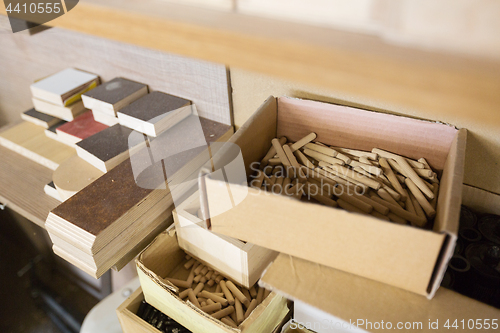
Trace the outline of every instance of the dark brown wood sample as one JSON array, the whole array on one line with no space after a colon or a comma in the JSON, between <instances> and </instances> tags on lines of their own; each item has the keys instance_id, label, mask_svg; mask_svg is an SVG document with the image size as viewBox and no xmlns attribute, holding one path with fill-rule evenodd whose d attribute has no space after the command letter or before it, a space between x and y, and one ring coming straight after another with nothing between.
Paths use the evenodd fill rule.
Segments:
<instances>
[{"instance_id":1,"label":"dark brown wood sample","mask_svg":"<svg viewBox=\"0 0 500 333\"><path fill-rule=\"evenodd\" d=\"M63 203L51 212L53 214L65 220L95 236L99 234L134 207L142 205L153 190L143 188L137 185L135 181L130 159L128 159L123 162L99 178ZM206 142L215 142L232 130L231 126L200 118L200 119ZM168 190L157 190L164 191L168 194ZM188 132L184 134L188 138Z\"/></svg>"},{"instance_id":2,"label":"dark brown wood sample","mask_svg":"<svg viewBox=\"0 0 500 333\"><path fill-rule=\"evenodd\" d=\"M161 92L155 91L137 100L119 111L121 113L138 119L144 121L148 121L157 117L178 109L184 106L191 104L191 101Z\"/></svg>"},{"instance_id":3,"label":"dark brown wood sample","mask_svg":"<svg viewBox=\"0 0 500 333\"><path fill-rule=\"evenodd\" d=\"M132 130L123 126L116 124L77 143L77 146L98 158L101 161L105 162L119 155L128 150L128 137L132 131Z\"/></svg>"},{"instance_id":4,"label":"dark brown wood sample","mask_svg":"<svg viewBox=\"0 0 500 333\"><path fill-rule=\"evenodd\" d=\"M50 128L49 127L59 123L63 121L62 120L58 118L52 116L38 111L33 108L31 109L26 111L21 114L21 118L24 120L31 122L37 125L42 126L46 128Z\"/></svg>"},{"instance_id":5,"label":"dark brown wood sample","mask_svg":"<svg viewBox=\"0 0 500 333\"><path fill-rule=\"evenodd\" d=\"M82 96L90 97L96 100L104 102L109 104L114 105L142 89L147 89L147 85L126 79L119 77L112 80L102 84L96 88L89 91L83 94Z\"/></svg>"}]
</instances>

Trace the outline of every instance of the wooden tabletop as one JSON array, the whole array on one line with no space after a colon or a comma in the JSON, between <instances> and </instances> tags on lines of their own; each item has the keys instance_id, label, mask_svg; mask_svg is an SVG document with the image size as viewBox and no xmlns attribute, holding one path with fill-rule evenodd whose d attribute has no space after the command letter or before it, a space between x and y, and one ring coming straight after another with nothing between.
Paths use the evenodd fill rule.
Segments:
<instances>
[{"instance_id":1,"label":"wooden tabletop","mask_svg":"<svg viewBox=\"0 0 500 333\"><path fill-rule=\"evenodd\" d=\"M51 181L53 171L30 160L4 147L0 146L0 203L5 205L16 212L43 228L49 211L59 205L59 202L46 194L43 189L45 185Z\"/></svg>"}]
</instances>

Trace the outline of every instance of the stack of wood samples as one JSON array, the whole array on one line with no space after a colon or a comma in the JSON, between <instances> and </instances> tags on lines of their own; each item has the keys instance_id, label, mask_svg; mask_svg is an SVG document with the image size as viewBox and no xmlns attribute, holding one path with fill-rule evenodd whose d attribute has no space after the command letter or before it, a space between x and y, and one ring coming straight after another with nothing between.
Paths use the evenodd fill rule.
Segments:
<instances>
[{"instance_id":1,"label":"stack of wood samples","mask_svg":"<svg viewBox=\"0 0 500 333\"><path fill-rule=\"evenodd\" d=\"M62 122L62 120L58 118L37 111L33 108L31 109L26 111L22 113L21 114L21 118L26 121L30 122L38 126L45 127L43 128L47 129L51 127Z\"/></svg>"},{"instance_id":2,"label":"stack of wood samples","mask_svg":"<svg viewBox=\"0 0 500 333\"><path fill-rule=\"evenodd\" d=\"M142 248L138 244L146 245L171 222L171 213L173 209L173 196L179 197L192 194L197 183L197 175L188 175L188 181L169 186L165 185L165 181L156 188L145 188L137 185L130 159L128 159L123 162L68 199L49 214L45 225L53 244L53 250L58 255L95 277L99 277L111 267L121 265L123 258L130 261ZM232 126L206 120L203 130L206 142L214 142L228 137L228 133L232 133Z\"/></svg>"},{"instance_id":3,"label":"stack of wood samples","mask_svg":"<svg viewBox=\"0 0 500 333\"><path fill-rule=\"evenodd\" d=\"M155 137L165 131L192 114L191 101L161 92L157 91L149 94L141 98L116 113L121 125L128 127L149 136Z\"/></svg>"},{"instance_id":4,"label":"stack of wood samples","mask_svg":"<svg viewBox=\"0 0 500 333\"><path fill-rule=\"evenodd\" d=\"M120 163L129 157L129 148L128 138L132 131L132 130L117 124L100 132L77 143L76 148L78 156L98 169L103 172L107 172Z\"/></svg>"},{"instance_id":5,"label":"stack of wood samples","mask_svg":"<svg viewBox=\"0 0 500 333\"><path fill-rule=\"evenodd\" d=\"M59 140L60 141L70 146L74 147L76 143L80 142L82 140L90 137L99 132L109 127L101 123L95 121L91 111L87 111L77 117L72 121L66 123L56 128L56 132Z\"/></svg>"},{"instance_id":6,"label":"stack of wood samples","mask_svg":"<svg viewBox=\"0 0 500 333\"><path fill-rule=\"evenodd\" d=\"M148 86L137 82L118 77L113 79L90 91L83 94L82 96L82 100L85 107L92 110L96 121L100 122L109 126L113 126L119 122L116 115L117 111L128 105L148 93Z\"/></svg>"},{"instance_id":7,"label":"stack of wood samples","mask_svg":"<svg viewBox=\"0 0 500 333\"><path fill-rule=\"evenodd\" d=\"M23 156L49 168L54 170L63 162L72 156L76 154L75 149L49 138L45 135L43 127L35 125L29 122L23 122L0 133L0 144L5 147Z\"/></svg>"},{"instance_id":8,"label":"stack of wood samples","mask_svg":"<svg viewBox=\"0 0 500 333\"><path fill-rule=\"evenodd\" d=\"M50 76L37 81L31 85L33 104L37 111L68 121L72 120L79 114L85 110L81 99L81 94L94 88L100 83L99 76L72 68L68 68Z\"/></svg>"}]
</instances>

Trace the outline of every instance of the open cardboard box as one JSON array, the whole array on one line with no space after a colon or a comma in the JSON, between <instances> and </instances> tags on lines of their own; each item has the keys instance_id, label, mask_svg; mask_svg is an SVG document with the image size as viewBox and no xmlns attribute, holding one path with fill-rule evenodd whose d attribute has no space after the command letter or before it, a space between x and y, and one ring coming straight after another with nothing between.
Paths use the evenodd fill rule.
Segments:
<instances>
[{"instance_id":1,"label":"open cardboard box","mask_svg":"<svg viewBox=\"0 0 500 333\"><path fill-rule=\"evenodd\" d=\"M191 254L200 261L231 279L238 284L242 285L248 289L257 282L265 268L275 259L278 253L263 247L248 243L222 235L216 234L210 231L207 226L206 221L199 218L197 214L200 207L200 193L196 192L173 211L176 232L179 245L182 249Z\"/></svg>"},{"instance_id":2,"label":"open cardboard box","mask_svg":"<svg viewBox=\"0 0 500 333\"><path fill-rule=\"evenodd\" d=\"M277 99L271 96L259 109L236 133L228 142L239 146L243 157L247 175L254 174L251 164L260 161L269 150L272 138L285 136L291 141L296 141L311 132L317 133L317 141L330 145L369 151L375 147L412 158L425 157L431 166L441 174L436 217L432 231L386 222L367 215L361 215L308 202L301 202L284 196L272 194L248 187L246 183L227 183L212 176L211 172L230 164L235 157L229 144L227 149L222 148L213 158L213 167L202 170L200 187L205 195L203 202L211 214L210 223L212 231L287 254L399 287L432 298L440 284L456 241L459 220L466 137L466 130L443 124L329 104L283 97ZM232 209L227 209L228 192L232 198Z\"/></svg>"},{"instance_id":3,"label":"open cardboard box","mask_svg":"<svg viewBox=\"0 0 500 333\"><path fill-rule=\"evenodd\" d=\"M186 253L179 247L173 226L159 235L155 239L139 256L136 260L139 278L146 302L170 317L189 330L199 333L254 333L271 332L279 325L289 312L286 298L272 293L255 308L248 318L243 321L237 329L228 326L202 311L190 302L185 302L177 296L179 289L168 281L165 283L160 277L172 276L172 272L176 272L184 264Z\"/></svg>"},{"instance_id":4,"label":"open cardboard box","mask_svg":"<svg viewBox=\"0 0 500 333\"><path fill-rule=\"evenodd\" d=\"M259 284L291 299L300 301L332 316L331 320L337 320L344 323L343 328L351 327L348 331L356 331L350 324L362 319L364 323L358 328L370 332L381 331L366 326L367 322L375 323L388 322L392 323L394 329L398 322L407 323L422 323L422 329L417 331L430 332L443 331L448 330L443 326L449 319L450 327L457 319L459 327L458 331L462 331L462 319L465 323L465 331L481 331L477 320L483 324L485 319L489 319L490 324L494 318L500 326L500 310L445 288L440 288L431 301L410 292L368 279L287 255L281 253L274 262L265 272ZM500 196L480 189L463 185L463 204L479 212L500 214ZM438 329L429 328L429 322L434 323L438 321ZM474 321L473 329L468 329L469 320ZM484 331L496 331L491 328Z\"/></svg>"}]
</instances>

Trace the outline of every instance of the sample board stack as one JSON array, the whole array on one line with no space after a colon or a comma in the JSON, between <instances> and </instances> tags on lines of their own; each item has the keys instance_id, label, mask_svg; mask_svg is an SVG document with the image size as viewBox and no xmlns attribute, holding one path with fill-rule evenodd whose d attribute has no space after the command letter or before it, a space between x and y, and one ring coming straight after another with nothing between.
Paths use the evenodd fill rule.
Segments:
<instances>
[{"instance_id":1,"label":"sample board stack","mask_svg":"<svg viewBox=\"0 0 500 333\"><path fill-rule=\"evenodd\" d=\"M53 249L55 253L96 278L112 267L121 268L141 250L160 232L170 224L174 198L190 194L197 182L198 169L193 169L190 174L180 173L187 181L179 177L176 184L167 184L165 173L158 168L167 165L174 174L193 158L192 153L171 159L176 163L167 163L169 155L164 153L170 149L184 147L179 141L189 141L194 138L206 151L208 142L226 139L232 132L232 127L201 118L191 116L193 107L191 101L160 92L148 93L147 85L121 78L116 78L82 95L84 107L92 110L77 117L75 121L93 114L93 122L105 128L77 141L74 139L77 155L62 165L54 172L53 179L55 186L65 201L50 213L46 222L46 228L53 243ZM95 126L87 124L84 128Z\"/></svg>"}]
</instances>

